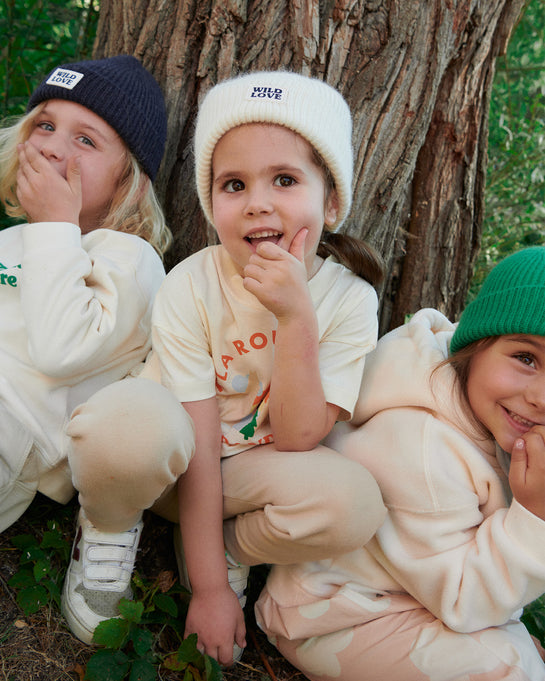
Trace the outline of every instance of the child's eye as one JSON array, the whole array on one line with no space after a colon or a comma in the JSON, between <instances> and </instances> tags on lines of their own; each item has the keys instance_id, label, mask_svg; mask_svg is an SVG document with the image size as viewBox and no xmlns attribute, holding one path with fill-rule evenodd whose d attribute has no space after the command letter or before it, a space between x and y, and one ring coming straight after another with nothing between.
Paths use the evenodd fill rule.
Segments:
<instances>
[{"instance_id":1,"label":"child's eye","mask_svg":"<svg viewBox=\"0 0 545 681\"><path fill-rule=\"evenodd\" d=\"M37 123L37 127L50 132L54 131L54 127L51 123L44 121Z\"/></svg>"},{"instance_id":2,"label":"child's eye","mask_svg":"<svg viewBox=\"0 0 545 681\"><path fill-rule=\"evenodd\" d=\"M78 139L82 144L87 145L94 147L95 147L95 145L93 141L91 139L84 135L82 135L78 137Z\"/></svg>"},{"instance_id":3,"label":"child's eye","mask_svg":"<svg viewBox=\"0 0 545 681\"><path fill-rule=\"evenodd\" d=\"M245 187L244 182L238 179L233 179L226 182L223 187L226 192L233 192L231 193L238 192L244 190Z\"/></svg>"},{"instance_id":4,"label":"child's eye","mask_svg":"<svg viewBox=\"0 0 545 681\"><path fill-rule=\"evenodd\" d=\"M292 184L296 184L296 180L291 176L287 175L281 175L277 177L276 177L274 181L274 182L277 186L284 187L288 187L294 185Z\"/></svg>"},{"instance_id":5,"label":"child's eye","mask_svg":"<svg viewBox=\"0 0 545 681\"><path fill-rule=\"evenodd\" d=\"M529 353L519 353L515 355L516 356L514 357L527 366L532 367L535 365L535 360L533 356Z\"/></svg>"}]
</instances>

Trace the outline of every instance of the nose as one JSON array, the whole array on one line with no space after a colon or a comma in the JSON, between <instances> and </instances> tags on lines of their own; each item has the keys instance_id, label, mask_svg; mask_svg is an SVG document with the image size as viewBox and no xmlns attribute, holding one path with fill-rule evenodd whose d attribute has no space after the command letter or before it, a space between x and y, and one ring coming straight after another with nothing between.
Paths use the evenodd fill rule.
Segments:
<instances>
[{"instance_id":1,"label":"nose","mask_svg":"<svg viewBox=\"0 0 545 681\"><path fill-rule=\"evenodd\" d=\"M245 214L249 216L264 215L269 214L273 211L271 198L266 188L256 186L247 191L246 196L247 199L245 209Z\"/></svg>"},{"instance_id":2,"label":"nose","mask_svg":"<svg viewBox=\"0 0 545 681\"><path fill-rule=\"evenodd\" d=\"M63 161L66 157L67 152L65 143L59 134L53 133L46 138L41 144L39 150L44 157L51 161Z\"/></svg>"}]
</instances>

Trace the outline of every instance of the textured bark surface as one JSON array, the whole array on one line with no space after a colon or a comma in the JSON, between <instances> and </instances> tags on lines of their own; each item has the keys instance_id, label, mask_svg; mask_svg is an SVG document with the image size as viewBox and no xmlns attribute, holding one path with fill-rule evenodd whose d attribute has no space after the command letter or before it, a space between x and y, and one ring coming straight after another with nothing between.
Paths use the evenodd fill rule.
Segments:
<instances>
[{"instance_id":1,"label":"textured bark surface","mask_svg":"<svg viewBox=\"0 0 545 681\"><path fill-rule=\"evenodd\" d=\"M193 179L191 141L196 108L205 91L220 80L248 70L287 68L322 78L343 92L354 114L355 179L353 208L345 230L370 241L384 257L389 274L381 290L381 331L401 323L406 315L426 306L437 307L453 319L462 309L481 234L486 163L488 105L496 56L502 52L525 0L321 0L272 0L266 3L242 0L102 0L95 57L125 52L136 55L157 77L165 93L169 117L169 143L157 183L176 242L167 259L168 268L213 239L201 218Z\"/></svg>"}]
</instances>

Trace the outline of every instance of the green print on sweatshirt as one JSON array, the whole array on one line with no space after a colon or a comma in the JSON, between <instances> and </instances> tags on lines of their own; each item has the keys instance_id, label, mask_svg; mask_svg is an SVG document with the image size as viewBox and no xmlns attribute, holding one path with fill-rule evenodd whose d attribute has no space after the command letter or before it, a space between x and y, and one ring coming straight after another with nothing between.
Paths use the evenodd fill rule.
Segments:
<instances>
[{"instance_id":1,"label":"green print on sweatshirt","mask_svg":"<svg viewBox=\"0 0 545 681\"><path fill-rule=\"evenodd\" d=\"M1 272L1 270L13 269L13 267L8 268L2 263L0 263L0 285L7 285L13 287L17 287L17 277L13 274L8 274L5 272ZM15 267L21 268L20 264Z\"/></svg>"}]
</instances>

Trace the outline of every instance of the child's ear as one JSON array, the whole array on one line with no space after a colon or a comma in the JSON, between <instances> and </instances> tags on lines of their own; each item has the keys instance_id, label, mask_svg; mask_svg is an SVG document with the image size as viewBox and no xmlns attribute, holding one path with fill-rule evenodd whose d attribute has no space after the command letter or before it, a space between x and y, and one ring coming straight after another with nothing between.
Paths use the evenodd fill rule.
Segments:
<instances>
[{"instance_id":1,"label":"child's ear","mask_svg":"<svg viewBox=\"0 0 545 681\"><path fill-rule=\"evenodd\" d=\"M338 196L336 190L331 190L325 204L325 225L330 226L336 222L338 214L339 207L339 203Z\"/></svg>"}]
</instances>

